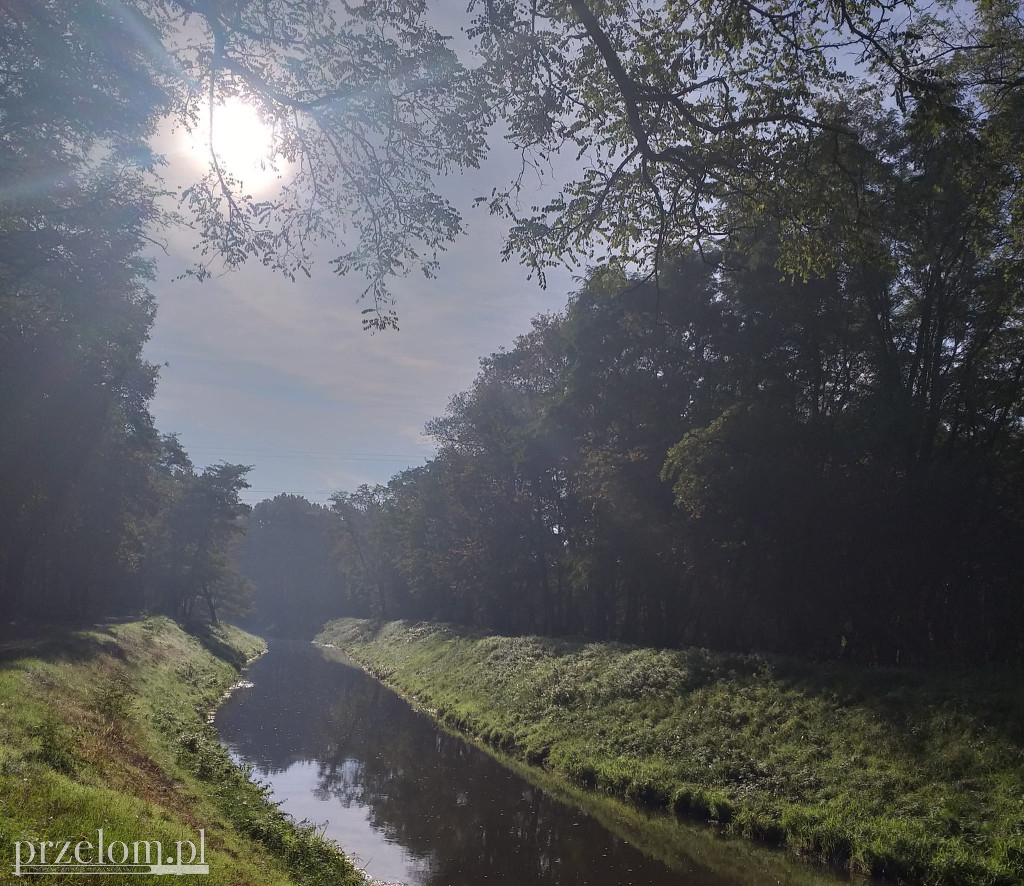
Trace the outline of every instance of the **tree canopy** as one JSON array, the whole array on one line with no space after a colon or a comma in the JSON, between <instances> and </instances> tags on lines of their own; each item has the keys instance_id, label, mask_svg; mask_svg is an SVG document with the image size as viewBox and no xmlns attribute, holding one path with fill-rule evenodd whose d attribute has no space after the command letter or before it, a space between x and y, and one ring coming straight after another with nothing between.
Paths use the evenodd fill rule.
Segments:
<instances>
[{"instance_id":1,"label":"tree canopy","mask_svg":"<svg viewBox=\"0 0 1024 886\"><path fill-rule=\"evenodd\" d=\"M271 0L258 4L229 0L17 0L0 19L3 95L0 101L0 470L0 602L12 613L84 615L150 605L183 616L243 606L250 590L232 564L267 573L264 551L239 545L246 523L270 545L307 531L315 588L291 595L318 613L332 611L327 585L355 612L452 618L497 629L795 650L889 661L944 655L1007 660L1021 658L1024 381L1022 274L1024 25L1018 4L1004 0L928 7L896 2L486 0L469 4L468 49L456 52L424 0ZM397 322L387 280L417 268L430 274L463 220L441 191L441 175L481 163L496 126L538 175L555 155L575 155L579 173L541 206L523 206L522 180L498 183L481 201L511 223L506 249L540 275L555 261L593 263L564 313L539 318L513 348L485 359L476 382L430 425L438 457L384 485L336 495L330 512L286 497L248 517L240 497L248 467L223 464L197 470L175 439L157 434L149 408L157 373L141 356L153 319L148 250L159 226L190 220L205 251L193 273L218 256L229 268L252 257L289 275L307 272L316 243L334 244L336 270L366 278L366 325L381 329ZM233 97L252 104L272 127L283 180L264 195L253 195L217 157L170 209L149 144L159 120L210 124L215 148L218 104Z\"/></svg>"},{"instance_id":2,"label":"tree canopy","mask_svg":"<svg viewBox=\"0 0 1024 886\"><path fill-rule=\"evenodd\" d=\"M426 467L400 474L385 488L360 492L375 557L372 612L446 618L510 632L575 633L659 644L685 643L893 662L955 656L979 660L1016 660L1021 656L1024 430L1024 308L1015 216L1004 210L1020 193L997 134L1006 121L965 117L937 104L917 106L905 121L888 112L858 118L878 150L846 159L869 200L856 226L840 201L826 208L837 267L805 281L781 278L776 266L785 241L773 214L749 215L744 237L715 255L679 254L656 282L606 268L592 273L563 314L540 317L512 349L485 359L474 385L429 426L439 453ZM808 166L827 177L834 145L823 138ZM347 569L364 575L368 565L347 558Z\"/></svg>"},{"instance_id":3,"label":"tree canopy","mask_svg":"<svg viewBox=\"0 0 1024 886\"><path fill-rule=\"evenodd\" d=\"M295 230L336 238L346 218L358 229L359 247L338 256L337 270L368 272L374 300L369 324L379 326L394 322L385 279L416 264L431 272L435 251L461 229L457 211L437 196L434 173L480 162L489 128L497 117L522 159L522 174L479 198L511 224L504 254L518 257L542 277L550 264L608 259L655 274L663 257L694 245L712 249L744 225L736 207L774 216L780 230L779 266L793 274L826 273L840 261L832 248L835 217L824 218L823 206L841 202L855 216L865 196L847 158L885 151L859 119L886 110L904 120L930 106L977 121L1017 119L1021 65L1019 8L1013 3L983 3L957 9L900 2L812 2L724 0L667 3L512 0L470 3L467 33L472 47L459 57L431 22L430 4L417 0L338 5L318 3L163 3L168 23L202 21L185 54L189 77L217 96L241 93L278 124L280 150L300 164L281 201L252 207L261 220L278 212L277 234L259 245L258 231L234 209L232 184L214 173L191 196L197 209L228 205L217 232L224 255L238 243L294 258ZM542 175L555 154L576 156L579 173L540 206L522 205L520 187L527 170ZM414 240L432 251L427 259L413 248ZM313 188L317 206L301 203Z\"/></svg>"},{"instance_id":4,"label":"tree canopy","mask_svg":"<svg viewBox=\"0 0 1024 886\"><path fill-rule=\"evenodd\" d=\"M925 107L1003 128L1004 162L1016 166L1022 30L1018 4L1004 0L952 7L901 2L684 1L479 0L470 4L464 29L468 45L458 50L436 21L442 16L425 0L373 0L342 4L327 0L271 0L258 4L227 0L88 0L70 14L57 3L15 4L10 34L44 58L53 52L23 40L33 29L63 20L77 49L91 53L84 82L110 85L115 100L129 81L152 96L132 109L85 102L94 120L103 119L111 132L127 120L148 124L166 114L191 127L208 124L216 147L217 108L230 97L250 103L273 129L273 150L283 175L278 187L256 197L212 152L208 171L182 195L182 208L197 228L203 253L232 267L252 257L290 276L307 272L317 242L334 247L334 269L365 279L365 325L381 329L398 321L388 280L416 269L433 274L439 253L464 228L459 209L441 194L444 173L478 166L499 132L522 157L522 173L513 182L497 181L479 200L510 223L505 255L518 257L542 277L551 264L609 260L651 274L679 250L721 248L752 212L773 215L780 233L779 266L792 274L827 273L839 263L831 233L838 219L822 209L840 202L856 220L867 198L850 158L885 153L861 119L885 112L907 121ZM554 155L577 158L569 179L538 206L524 205L521 184L528 171L544 177ZM59 99L72 101L81 88L62 81ZM69 59L50 59L75 75ZM207 274L206 258L193 271Z\"/></svg>"}]
</instances>

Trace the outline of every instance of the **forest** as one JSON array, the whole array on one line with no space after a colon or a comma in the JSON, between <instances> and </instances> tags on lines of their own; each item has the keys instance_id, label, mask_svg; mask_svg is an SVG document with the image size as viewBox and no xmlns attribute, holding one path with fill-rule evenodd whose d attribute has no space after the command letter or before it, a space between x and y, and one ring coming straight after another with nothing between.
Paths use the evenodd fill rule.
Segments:
<instances>
[{"instance_id":1,"label":"forest","mask_svg":"<svg viewBox=\"0 0 1024 886\"><path fill-rule=\"evenodd\" d=\"M953 659L985 663L1020 662L1024 653L1024 23L1016 2L984 0L955 16L900 3L524 3L470 4L477 64L464 64L420 3L283 2L8 3L0 21L0 606L5 618L86 621L148 610L187 619L243 612L284 632L311 631L334 615L447 620L500 632L770 651L891 664ZM159 271L158 231L187 228L199 238L195 279L209 277L209 257L230 268L253 259L292 277L307 271L316 243L339 247L333 270L363 279L364 325L390 336L399 316L388 280L415 270L430 275L463 222L434 183L445 170L476 168L498 120L528 168L559 152L588 158L581 174L543 206L522 207L513 181L478 199L509 226L505 252L539 278L561 261L584 274L563 311L541 316L508 348L483 359L476 381L427 427L436 455L383 485L337 492L329 509L288 495L247 508L247 464L195 465L174 434L157 430L150 407L160 371L142 356L157 310L148 286ZM243 97L276 123L280 149L299 170L277 203L255 201L211 155L210 173L170 200L150 139L168 115L195 124L202 95Z\"/></svg>"},{"instance_id":2,"label":"forest","mask_svg":"<svg viewBox=\"0 0 1024 886\"><path fill-rule=\"evenodd\" d=\"M280 499L257 506L250 531L251 546L314 589L304 574L315 532L286 566L282 561L302 520L334 535L320 559L345 601L338 611L382 618L440 619L507 633L616 639L649 645L773 651L894 664L953 657L991 663L1020 660L1024 540L1020 435L1022 329L999 272L975 252L958 212L942 218L929 206L929 220L898 218L879 238L892 252L887 276L853 263L827 278L802 283L780 278L771 261L774 245L769 236L755 247L758 263L730 255L679 258L657 286L606 274L593 274L560 315L539 317L511 349L486 358L471 389L453 398L447 413L428 426L439 452L426 466L397 474L388 485L336 494L331 511ZM959 254L942 287L929 287L930 266L942 253ZM909 188L951 179L942 164ZM277 518L277 552L266 550L267 521ZM244 565L257 584L268 573L255 558Z\"/></svg>"}]
</instances>

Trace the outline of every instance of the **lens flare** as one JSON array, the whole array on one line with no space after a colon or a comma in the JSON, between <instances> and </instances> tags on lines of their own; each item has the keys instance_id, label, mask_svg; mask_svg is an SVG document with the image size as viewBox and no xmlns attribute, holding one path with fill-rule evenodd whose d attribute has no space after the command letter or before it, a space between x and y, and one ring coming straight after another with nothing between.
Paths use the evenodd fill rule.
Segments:
<instances>
[{"instance_id":1,"label":"lens flare","mask_svg":"<svg viewBox=\"0 0 1024 886\"><path fill-rule=\"evenodd\" d=\"M222 172L240 181L247 190L254 191L265 188L278 177L279 172L274 159L273 142L273 129L261 120L255 108L238 98L230 98L214 106L212 118L212 147ZM188 133L189 149L201 162L211 163L211 131L209 109L204 107L200 126Z\"/></svg>"}]
</instances>

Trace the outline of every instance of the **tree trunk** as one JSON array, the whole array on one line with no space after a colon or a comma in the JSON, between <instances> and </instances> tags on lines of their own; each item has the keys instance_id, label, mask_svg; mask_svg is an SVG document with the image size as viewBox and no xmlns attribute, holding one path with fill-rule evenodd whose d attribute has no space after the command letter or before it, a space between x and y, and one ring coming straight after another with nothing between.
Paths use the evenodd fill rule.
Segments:
<instances>
[{"instance_id":1,"label":"tree trunk","mask_svg":"<svg viewBox=\"0 0 1024 886\"><path fill-rule=\"evenodd\" d=\"M219 622L212 596L207 585L204 584L203 589L203 596L207 604L212 624L217 625Z\"/></svg>"}]
</instances>

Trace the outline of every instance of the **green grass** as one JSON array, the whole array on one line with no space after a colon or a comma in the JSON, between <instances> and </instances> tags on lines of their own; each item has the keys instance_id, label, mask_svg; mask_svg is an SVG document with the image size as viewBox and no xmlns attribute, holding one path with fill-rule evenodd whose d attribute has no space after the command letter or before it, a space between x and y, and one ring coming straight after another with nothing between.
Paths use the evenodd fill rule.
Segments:
<instances>
[{"instance_id":1,"label":"green grass","mask_svg":"<svg viewBox=\"0 0 1024 886\"><path fill-rule=\"evenodd\" d=\"M1024 694L1019 673L937 673L816 664L767 656L718 654L699 649L665 650L530 637L511 638L474 634L443 625L343 620L329 624L317 641L340 648L447 724L512 756L584 787L686 816L717 822L728 832L784 846L797 853L849 867L853 872L929 884L1019 884L1024 882Z\"/></svg>"},{"instance_id":2,"label":"green grass","mask_svg":"<svg viewBox=\"0 0 1024 886\"><path fill-rule=\"evenodd\" d=\"M15 841L88 840L102 827L106 841L160 840L167 847L179 840L198 840L197 829L204 828L210 874L200 879L204 886L352 886L365 882L347 858L315 828L294 823L268 801L266 788L249 781L221 747L205 716L238 677L238 667L265 649L261 640L227 625L192 636L167 618L152 619L62 635L43 641L0 645L0 881L11 875ZM78 882L75 875L34 878L41 883ZM163 877L133 876L133 882L163 882Z\"/></svg>"}]
</instances>

